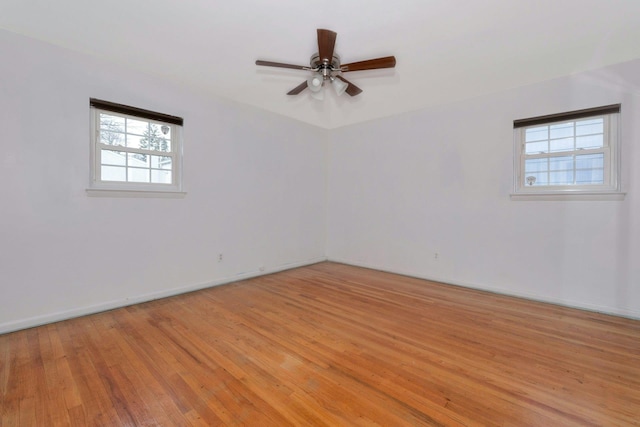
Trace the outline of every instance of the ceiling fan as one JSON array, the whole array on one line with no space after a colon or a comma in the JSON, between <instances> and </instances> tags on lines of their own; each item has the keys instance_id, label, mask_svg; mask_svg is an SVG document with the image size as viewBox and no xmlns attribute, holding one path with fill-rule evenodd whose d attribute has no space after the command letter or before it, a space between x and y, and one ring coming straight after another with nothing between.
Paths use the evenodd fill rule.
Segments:
<instances>
[{"instance_id":1,"label":"ceiling fan","mask_svg":"<svg viewBox=\"0 0 640 427\"><path fill-rule=\"evenodd\" d=\"M345 79L341 74L347 72L387 68L394 68L396 64L395 56L390 56L356 62L341 65L339 56L334 51L337 32L325 29L317 29L318 47L318 53L312 55L309 67L261 60L256 60L256 65L312 71L313 75L302 83L287 93L287 95L296 95L309 88L313 97L317 99L323 99L322 88L326 82L330 82L339 95L345 92L352 97L361 93L362 89Z\"/></svg>"}]
</instances>

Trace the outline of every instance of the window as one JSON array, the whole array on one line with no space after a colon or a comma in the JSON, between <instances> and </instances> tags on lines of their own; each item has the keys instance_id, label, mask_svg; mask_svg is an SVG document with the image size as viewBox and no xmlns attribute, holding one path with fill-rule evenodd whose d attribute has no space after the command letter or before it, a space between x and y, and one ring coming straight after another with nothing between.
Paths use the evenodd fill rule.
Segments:
<instances>
[{"instance_id":1,"label":"window","mask_svg":"<svg viewBox=\"0 0 640 427\"><path fill-rule=\"evenodd\" d=\"M91 163L92 180L89 191L91 195L102 195L106 192L137 192L157 195L163 193L180 193L182 189L181 184L181 169L182 157L181 133L183 121L181 118L99 100L90 99L92 136Z\"/></svg>"},{"instance_id":2,"label":"window","mask_svg":"<svg viewBox=\"0 0 640 427\"><path fill-rule=\"evenodd\" d=\"M609 106L514 121L515 160L514 191L513 198L520 196L543 195L553 197L583 197L587 195L591 198L610 195L620 195L618 124L620 105Z\"/></svg>"}]
</instances>

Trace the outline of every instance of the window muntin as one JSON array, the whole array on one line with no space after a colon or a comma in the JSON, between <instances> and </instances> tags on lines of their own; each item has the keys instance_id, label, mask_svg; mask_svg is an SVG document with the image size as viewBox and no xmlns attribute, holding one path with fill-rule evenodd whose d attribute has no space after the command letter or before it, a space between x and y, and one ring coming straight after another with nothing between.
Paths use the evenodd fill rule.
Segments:
<instances>
[{"instance_id":1,"label":"window muntin","mask_svg":"<svg viewBox=\"0 0 640 427\"><path fill-rule=\"evenodd\" d=\"M152 118L155 113L115 104L106 103L107 108L114 104L122 109L131 108L132 115L124 112L98 108L92 99L91 111L93 132L92 151L92 188L101 189L155 191L181 191L180 175L181 155L181 119L166 115L173 123ZM139 110L148 117L142 117L136 114ZM165 116L158 114L161 119Z\"/></svg>"},{"instance_id":2,"label":"window muntin","mask_svg":"<svg viewBox=\"0 0 640 427\"><path fill-rule=\"evenodd\" d=\"M563 115L558 115L514 121L516 150L515 169L515 193L602 192L619 191L617 144L619 105L615 111L611 106L607 106L605 111L589 110L589 115L583 111L567 113L563 121Z\"/></svg>"}]
</instances>

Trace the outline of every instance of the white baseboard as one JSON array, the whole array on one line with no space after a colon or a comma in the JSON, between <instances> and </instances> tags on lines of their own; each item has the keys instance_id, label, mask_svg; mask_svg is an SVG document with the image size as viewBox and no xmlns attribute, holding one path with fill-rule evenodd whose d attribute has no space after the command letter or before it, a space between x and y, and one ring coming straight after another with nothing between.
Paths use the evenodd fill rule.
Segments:
<instances>
[{"instance_id":1,"label":"white baseboard","mask_svg":"<svg viewBox=\"0 0 640 427\"><path fill-rule=\"evenodd\" d=\"M319 257L311 259L289 263L282 264L277 266L266 268L262 271L256 270L239 273L233 276L226 277L203 283L188 285L140 295L72 309L13 321L0 324L0 334L3 334L19 330L26 329L46 324L101 312L136 304L173 296L198 290L231 283L247 279L326 261L326 257Z\"/></svg>"},{"instance_id":2,"label":"white baseboard","mask_svg":"<svg viewBox=\"0 0 640 427\"><path fill-rule=\"evenodd\" d=\"M616 307L602 306L568 300L553 298L531 293L515 292L511 290L489 286L482 285L477 283L465 283L441 277L437 277L413 272L400 270L377 265L344 259L329 257L327 261L356 266L396 274L457 286L509 296L535 301L553 304L561 306L623 317L640 320L640 312Z\"/></svg>"},{"instance_id":3,"label":"white baseboard","mask_svg":"<svg viewBox=\"0 0 640 427\"><path fill-rule=\"evenodd\" d=\"M409 271L404 271L383 266L360 262L347 259L320 257L311 259L289 263L267 268L263 271L257 270L242 272L232 276L221 278L208 282L179 287L102 303L13 321L0 324L0 334L26 329L46 324L110 310L136 304L230 283L326 261L334 262L377 270L431 281L500 294L590 311L608 314L640 320L640 312L612 307L589 304L572 301L546 297L541 295L519 292L473 283L464 283L453 281L447 278L430 276Z\"/></svg>"}]
</instances>

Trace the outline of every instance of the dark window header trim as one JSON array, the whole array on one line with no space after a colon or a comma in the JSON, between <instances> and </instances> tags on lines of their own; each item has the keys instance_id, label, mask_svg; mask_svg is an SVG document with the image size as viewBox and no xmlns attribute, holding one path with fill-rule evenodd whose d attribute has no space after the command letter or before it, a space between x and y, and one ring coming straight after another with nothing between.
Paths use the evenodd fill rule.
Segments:
<instances>
[{"instance_id":1,"label":"dark window header trim","mask_svg":"<svg viewBox=\"0 0 640 427\"><path fill-rule=\"evenodd\" d=\"M577 119L601 115L619 113L621 108L621 104L614 104L611 105L567 112L516 120L513 123L514 129L529 126Z\"/></svg>"},{"instance_id":2,"label":"dark window header trim","mask_svg":"<svg viewBox=\"0 0 640 427\"><path fill-rule=\"evenodd\" d=\"M107 111L130 115L136 116L144 118L168 123L176 125L183 126L183 118L138 108L106 101L90 98L90 106Z\"/></svg>"}]
</instances>

